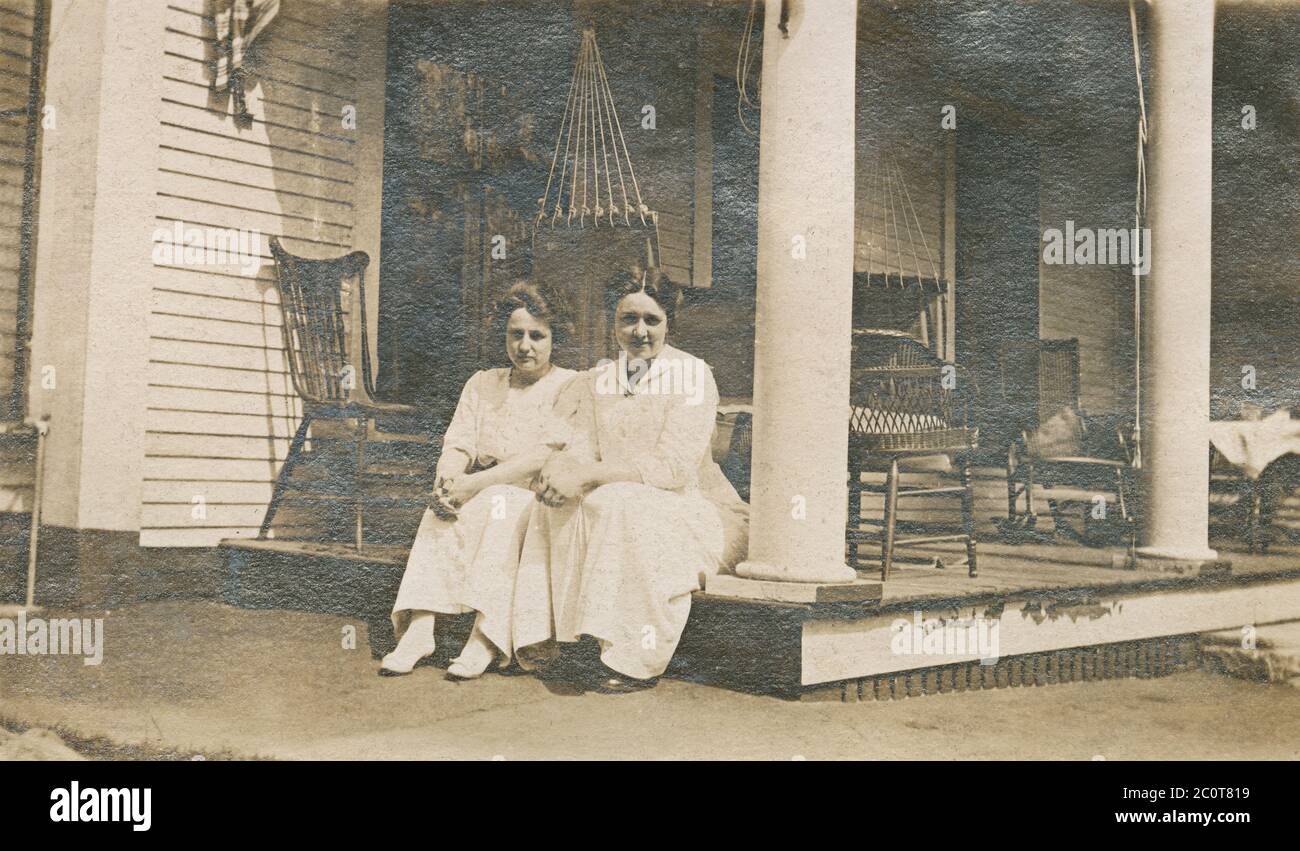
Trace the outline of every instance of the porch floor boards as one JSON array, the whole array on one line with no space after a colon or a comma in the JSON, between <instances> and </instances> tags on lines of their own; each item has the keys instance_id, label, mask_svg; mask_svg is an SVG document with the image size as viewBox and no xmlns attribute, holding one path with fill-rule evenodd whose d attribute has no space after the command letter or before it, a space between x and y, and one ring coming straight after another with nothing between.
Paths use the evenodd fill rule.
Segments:
<instances>
[{"instance_id":1,"label":"porch floor boards","mask_svg":"<svg viewBox=\"0 0 1300 851\"><path fill-rule=\"evenodd\" d=\"M1107 591L1150 590L1204 583L1242 583L1271 577L1300 576L1300 547L1287 547L1261 554L1230 550L1225 543L1219 546L1220 557L1231 562L1230 573L1210 576L1186 576L1155 570L1112 568L1112 557L1124 555L1121 549L1097 549L1074 545L1034 544L1009 544L980 541L978 556L979 576L969 578L964 564L957 564L961 546L913 548L908 556L935 555L944 559L945 568L896 563L882 590L881 609L889 609L908 603L947 601L970 603L995 600L1034 591ZM859 563L862 578L879 578L879 568L870 561Z\"/></svg>"}]
</instances>

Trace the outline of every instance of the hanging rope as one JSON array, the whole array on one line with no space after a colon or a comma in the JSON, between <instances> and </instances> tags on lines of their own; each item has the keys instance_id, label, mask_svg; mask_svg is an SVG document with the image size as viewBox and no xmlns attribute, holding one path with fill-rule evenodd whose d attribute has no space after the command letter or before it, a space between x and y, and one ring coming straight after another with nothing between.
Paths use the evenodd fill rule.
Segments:
<instances>
[{"instance_id":1,"label":"hanging rope","mask_svg":"<svg viewBox=\"0 0 1300 851\"><path fill-rule=\"evenodd\" d=\"M590 27L584 30L544 192L539 199L534 231L549 216L551 228L562 222L566 226L586 227L589 217L594 227L617 225L621 213L623 226L632 226L634 213L643 227L657 227L657 215L643 201L594 31ZM615 193L613 174L617 176L618 198Z\"/></svg>"},{"instance_id":2,"label":"hanging rope","mask_svg":"<svg viewBox=\"0 0 1300 851\"><path fill-rule=\"evenodd\" d=\"M1146 219L1147 190L1145 156L1145 149L1148 138L1148 124L1145 105L1140 46L1134 0L1129 0L1129 16L1135 66L1136 85L1139 104L1139 116L1136 149L1136 181L1134 213L1136 244L1140 244L1143 223ZM1139 265L1135 252L1133 258L1134 272L1135 388L1133 444L1133 465L1138 468L1142 467L1141 445L1141 363L1142 338L1141 307L1142 281L1137 269ZM1149 252L1152 248L1148 243L1145 247Z\"/></svg>"},{"instance_id":3,"label":"hanging rope","mask_svg":"<svg viewBox=\"0 0 1300 851\"><path fill-rule=\"evenodd\" d=\"M751 136L759 135L750 126L744 117L744 107L758 111L761 91L750 97L749 82L757 52L753 46L755 29L761 34L761 29L758 25L758 16L759 0L751 0L738 51L736 67L736 81L738 93L737 102L737 117L743 129Z\"/></svg>"},{"instance_id":4,"label":"hanging rope","mask_svg":"<svg viewBox=\"0 0 1300 851\"><path fill-rule=\"evenodd\" d=\"M878 226L867 229L880 238L879 253L881 263L875 264L877 249L875 238L869 245L866 258L869 286L872 269L876 267L885 288L892 288L891 274L897 270L897 286L904 289L914 286L940 291L942 287L934 255L929 246L900 166L892 156L882 154L873 159L871 175L867 182L870 195L865 206L878 219ZM916 277L911 283L905 279L906 260L910 257Z\"/></svg>"}]
</instances>

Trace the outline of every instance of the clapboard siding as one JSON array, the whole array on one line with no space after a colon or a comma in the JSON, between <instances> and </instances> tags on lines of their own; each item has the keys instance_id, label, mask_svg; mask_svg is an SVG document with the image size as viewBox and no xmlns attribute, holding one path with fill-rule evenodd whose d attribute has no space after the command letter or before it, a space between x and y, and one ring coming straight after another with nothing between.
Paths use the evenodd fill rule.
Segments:
<instances>
[{"instance_id":1,"label":"clapboard siding","mask_svg":"<svg viewBox=\"0 0 1300 851\"><path fill-rule=\"evenodd\" d=\"M212 22L204 13L204 0L175 0L164 16L158 171L155 226L161 234L182 226L257 231L246 255L212 266L158 266L150 315L149 392L140 541L143 546L212 546L223 538L255 535L302 410L288 373L268 238L279 235L289 250L307 256L338 256L352 249L358 188L358 133L343 126L343 109L357 104L359 67L353 35L355 17L342 2L287 3L254 47L247 101L253 119L250 127L236 127L228 98L210 93L207 70L216 50Z\"/></svg>"},{"instance_id":2,"label":"clapboard siding","mask_svg":"<svg viewBox=\"0 0 1300 851\"><path fill-rule=\"evenodd\" d=\"M296 422L301 413L301 403L296 395L254 394L251 399L249 394L228 390L182 386L153 385L150 394L150 411L160 409L225 415L256 414L271 417L285 417Z\"/></svg>"},{"instance_id":3,"label":"clapboard siding","mask_svg":"<svg viewBox=\"0 0 1300 851\"><path fill-rule=\"evenodd\" d=\"M0 116L0 399L8 400L14 390L20 317L18 299L20 279L24 181L29 155L29 117L26 111ZM0 110L10 112L27 109L30 93L36 0L6 0L0 7ZM6 412L0 405L0 416Z\"/></svg>"}]
</instances>

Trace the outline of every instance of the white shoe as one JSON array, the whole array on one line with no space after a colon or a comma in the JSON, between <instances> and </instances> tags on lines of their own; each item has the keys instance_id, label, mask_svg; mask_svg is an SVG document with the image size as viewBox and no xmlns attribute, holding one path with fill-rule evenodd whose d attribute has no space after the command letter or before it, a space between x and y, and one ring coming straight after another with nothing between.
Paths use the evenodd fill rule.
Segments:
<instances>
[{"instance_id":1,"label":"white shoe","mask_svg":"<svg viewBox=\"0 0 1300 851\"><path fill-rule=\"evenodd\" d=\"M410 673L418 662L436 650L433 634L408 630L394 650L383 658L379 672L381 676L398 676Z\"/></svg>"},{"instance_id":2,"label":"white shoe","mask_svg":"<svg viewBox=\"0 0 1300 851\"><path fill-rule=\"evenodd\" d=\"M475 679L481 676L497 655L494 647L478 628L477 623L460 655L451 662L447 670L449 675L458 679Z\"/></svg>"}]
</instances>

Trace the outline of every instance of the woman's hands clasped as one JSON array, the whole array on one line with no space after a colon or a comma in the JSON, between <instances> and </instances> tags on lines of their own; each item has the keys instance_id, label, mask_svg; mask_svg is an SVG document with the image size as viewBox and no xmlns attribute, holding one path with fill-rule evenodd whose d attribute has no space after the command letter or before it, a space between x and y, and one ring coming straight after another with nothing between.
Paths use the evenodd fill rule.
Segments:
<instances>
[{"instance_id":1,"label":"woman's hands clasped","mask_svg":"<svg viewBox=\"0 0 1300 851\"><path fill-rule=\"evenodd\" d=\"M439 517L446 520L456 519L459 508L475 496L479 489L473 474L461 474L459 475L442 477L437 482L429 498L429 507Z\"/></svg>"},{"instance_id":2,"label":"woman's hands clasped","mask_svg":"<svg viewBox=\"0 0 1300 851\"><path fill-rule=\"evenodd\" d=\"M532 488L542 502L551 507L559 507L581 496L585 490L586 482L582 472L580 463L561 452L549 458L538 474Z\"/></svg>"}]
</instances>

